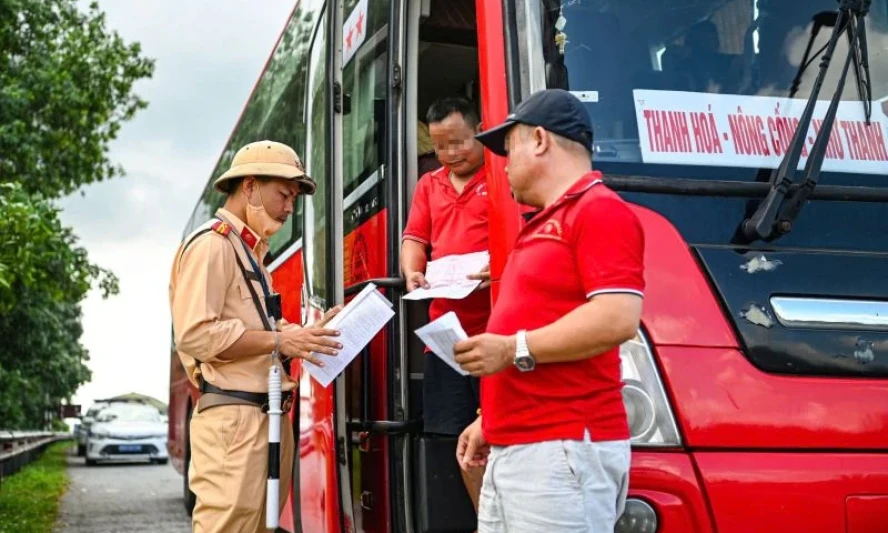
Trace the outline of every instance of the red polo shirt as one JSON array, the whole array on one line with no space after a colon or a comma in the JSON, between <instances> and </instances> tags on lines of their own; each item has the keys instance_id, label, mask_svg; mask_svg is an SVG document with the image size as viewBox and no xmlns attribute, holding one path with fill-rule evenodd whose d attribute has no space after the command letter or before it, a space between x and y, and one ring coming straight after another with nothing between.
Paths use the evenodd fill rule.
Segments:
<instances>
[{"instance_id":1,"label":"red polo shirt","mask_svg":"<svg viewBox=\"0 0 888 533\"><path fill-rule=\"evenodd\" d=\"M488 201L484 168L480 169L459 194L449 179L449 170L443 167L423 175L417 184L403 237L430 246L432 260L451 255L488 251ZM471 336L485 331L491 307L489 289L476 290L463 300L445 299L434 299L430 304L429 319L434 320L451 311L455 312L467 334Z\"/></svg>"},{"instance_id":2,"label":"red polo shirt","mask_svg":"<svg viewBox=\"0 0 888 533\"><path fill-rule=\"evenodd\" d=\"M532 330L551 324L599 294L619 292L643 295L643 262L644 237L640 222L624 201L602 183L600 172L591 172L582 178L560 199L540 212L523 227L503 272L499 296L490 318L487 332L511 336L521 329ZM587 428L595 441L629 439L629 432L621 391L622 387L618 347L607 352L575 362L537 364L533 371L521 373L513 366L481 380L482 427L486 440L495 445L512 445L563 439L582 439Z\"/></svg>"}]
</instances>

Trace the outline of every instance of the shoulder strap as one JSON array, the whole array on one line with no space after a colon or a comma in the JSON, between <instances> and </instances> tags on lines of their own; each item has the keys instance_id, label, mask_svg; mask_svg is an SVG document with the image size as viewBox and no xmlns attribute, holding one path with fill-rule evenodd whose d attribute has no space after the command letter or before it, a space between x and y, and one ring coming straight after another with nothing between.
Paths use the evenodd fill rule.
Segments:
<instances>
[{"instance_id":1,"label":"shoulder strap","mask_svg":"<svg viewBox=\"0 0 888 533\"><path fill-rule=\"evenodd\" d=\"M268 318L263 307L262 306L257 293L251 281L251 279L235 247L235 257L238 265L243 275L246 284L248 288L255 307L262 321L264 328L268 331L274 331L273 326L269 323ZM233 242L232 245L234 247Z\"/></svg>"},{"instance_id":2,"label":"shoulder strap","mask_svg":"<svg viewBox=\"0 0 888 533\"><path fill-rule=\"evenodd\" d=\"M271 324L262 306L257 293L251 281L251 279L235 247L235 257L238 265L242 273L254 304L261 319L264 327L266 331L275 331L273 324ZM289 378L291 370L291 361L287 358L281 357L281 362L285 372Z\"/></svg>"},{"instance_id":3,"label":"shoulder strap","mask_svg":"<svg viewBox=\"0 0 888 533\"><path fill-rule=\"evenodd\" d=\"M201 229L194 233L188 240L183 247L182 253L180 256L184 254L185 249L200 236L211 231L215 232L225 237L232 246L237 264L243 276L258 314L266 331L274 331L273 324L270 323L267 315L261 303L258 295L253 285L252 280L258 280L257 275L261 275L261 273L255 273L247 270L244 265L240 257L236 246L228 237L231 231L231 226L223 220L215 219L216 220L211 227ZM288 377L290 372L290 360L281 360Z\"/></svg>"}]
</instances>

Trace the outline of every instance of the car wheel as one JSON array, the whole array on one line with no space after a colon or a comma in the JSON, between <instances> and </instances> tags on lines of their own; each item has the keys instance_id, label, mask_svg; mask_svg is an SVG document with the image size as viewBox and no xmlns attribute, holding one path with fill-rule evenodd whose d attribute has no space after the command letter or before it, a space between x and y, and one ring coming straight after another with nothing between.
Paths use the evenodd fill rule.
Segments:
<instances>
[{"instance_id":1,"label":"car wheel","mask_svg":"<svg viewBox=\"0 0 888 533\"><path fill-rule=\"evenodd\" d=\"M190 424L192 416L192 410L189 404L186 418L185 433L185 443L183 487L183 497L185 509L189 516L192 515L196 502L196 495L190 490L189 483L189 474L191 455L190 432Z\"/></svg>"},{"instance_id":2,"label":"car wheel","mask_svg":"<svg viewBox=\"0 0 888 533\"><path fill-rule=\"evenodd\" d=\"M97 461L92 459L87 458L86 461L86 466L95 466L97 463Z\"/></svg>"}]
</instances>

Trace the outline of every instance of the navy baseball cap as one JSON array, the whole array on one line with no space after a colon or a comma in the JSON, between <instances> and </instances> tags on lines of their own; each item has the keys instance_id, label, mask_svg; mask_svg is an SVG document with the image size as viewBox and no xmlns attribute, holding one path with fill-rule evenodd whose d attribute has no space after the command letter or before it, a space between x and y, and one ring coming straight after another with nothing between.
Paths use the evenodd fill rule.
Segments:
<instances>
[{"instance_id":1,"label":"navy baseball cap","mask_svg":"<svg viewBox=\"0 0 888 533\"><path fill-rule=\"evenodd\" d=\"M551 132L579 143L592 152L593 130L590 117L585 107L579 99L569 92L561 89L549 89L536 92L520 103L502 124L476 135L477 140L493 152L501 156L506 156L505 139L509 131L517 124L522 124L541 127Z\"/></svg>"}]
</instances>

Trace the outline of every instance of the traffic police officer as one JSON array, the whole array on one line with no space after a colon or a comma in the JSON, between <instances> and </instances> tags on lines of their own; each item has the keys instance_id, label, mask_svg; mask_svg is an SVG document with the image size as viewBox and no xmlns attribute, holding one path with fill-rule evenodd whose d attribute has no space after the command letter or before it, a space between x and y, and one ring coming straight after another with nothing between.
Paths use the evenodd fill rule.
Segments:
<instances>
[{"instance_id":1,"label":"traffic police officer","mask_svg":"<svg viewBox=\"0 0 888 533\"><path fill-rule=\"evenodd\" d=\"M338 311L337 307L313 327L298 327L281 319L280 296L274 293L271 277L262 264L268 249L268 238L280 229L293 212L297 195L314 193L316 185L305 173L296 152L282 143L264 141L247 144L236 153L230 169L215 181L215 189L228 195L224 205L209 222L187 237L177 251L170 280L170 298L176 348L190 381L202 391L190 424L191 458L188 484L197 497L192 521L194 533L248 533L265 531L265 487L268 465L267 375L273 359L282 367L283 412L290 411L295 384L288 376L289 360L297 356L317 363L311 352L335 355L340 345L335 339L337 332L322 327ZM281 509L287 496L294 459L293 433L288 416L281 416Z\"/></svg>"}]
</instances>

